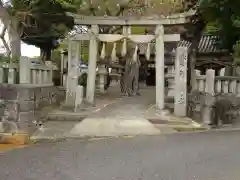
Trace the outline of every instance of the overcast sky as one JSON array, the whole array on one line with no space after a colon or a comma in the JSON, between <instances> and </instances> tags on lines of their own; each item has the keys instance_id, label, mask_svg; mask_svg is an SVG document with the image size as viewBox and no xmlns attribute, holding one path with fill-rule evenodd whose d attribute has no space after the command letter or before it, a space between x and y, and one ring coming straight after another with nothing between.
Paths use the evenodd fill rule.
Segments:
<instances>
[{"instance_id":1,"label":"overcast sky","mask_svg":"<svg viewBox=\"0 0 240 180\"><path fill-rule=\"evenodd\" d=\"M21 47L21 54L22 56L26 56L31 57L40 56L40 49L34 46L28 45L22 42ZM0 53L3 53L5 51L3 47L4 47L2 42L0 39ZM3 27L1 21L0 22L0 33ZM7 41L8 43L8 37L7 32L5 38ZM3 0L4 3L5 1L5 3L9 1L10 0Z\"/></svg>"},{"instance_id":2,"label":"overcast sky","mask_svg":"<svg viewBox=\"0 0 240 180\"><path fill-rule=\"evenodd\" d=\"M21 45L21 54L22 56L26 56L31 57L40 56L40 49L34 46L30 45L28 45L22 42ZM0 39L0 53L4 53L5 49L2 47L4 47L2 42ZM6 32L5 39L8 43L8 36ZM3 27L2 23L0 22L1 23L0 26L0 33Z\"/></svg>"}]
</instances>

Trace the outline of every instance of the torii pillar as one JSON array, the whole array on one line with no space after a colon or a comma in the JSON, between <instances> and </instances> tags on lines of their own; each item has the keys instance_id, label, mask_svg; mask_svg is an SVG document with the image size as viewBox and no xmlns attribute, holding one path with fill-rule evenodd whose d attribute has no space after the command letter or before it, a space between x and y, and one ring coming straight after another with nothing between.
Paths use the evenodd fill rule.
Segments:
<instances>
[{"instance_id":1,"label":"torii pillar","mask_svg":"<svg viewBox=\"0 0 240 180\"><path fill-rule=\"evenodd\" d=\"M92 25L91 28L92 33L93 33L90 38L89 49L88 69L87 87L86 97L86 101L91 104L93 105L95 102L95 96L96 72L97 63L98 53L98 42L95 36L96 35L99 33L99 29L98 25Z\"/></svg>"},{"instance_id":2,"label":"torii pillar","mask_svg":"<svg viewBox=\"0 0 240 180\"><path fill-rule=\"evenodd\" d=\"M165 67L164 60L164 30L163 25L157 25L156 28L155 34L157 35L156 40L155 46L156 50L155 61L156 65L155 69L156 67L156 109L159 110L163 110L164 108L164 98L165 94L164 89L165 89L164 70L164 65Z\"/></svg>"}]
</instances>

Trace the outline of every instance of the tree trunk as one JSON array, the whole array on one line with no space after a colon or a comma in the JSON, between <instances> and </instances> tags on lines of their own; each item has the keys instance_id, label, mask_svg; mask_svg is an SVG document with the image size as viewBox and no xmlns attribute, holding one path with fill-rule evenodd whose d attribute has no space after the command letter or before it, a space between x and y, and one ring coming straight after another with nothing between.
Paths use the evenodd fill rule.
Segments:
<instances>
[{"instance_id":1,"label":"tree trunk","mask_svg":"<svg viewBox=\"0 0 240 180\"><path fill-rule=\"evenodd\" d=\"M12 26L10 25L12 24L8 24L11 22L12 18L7 11L3 5L3 2L0 0L0 18L4 26L3 30L4 29L10 29L6 27ZM11 53L11 50L9 46L6 42L5 38L4 37L6 31L2 31L1 38L3 42L5 48L9 57L10 57ZM9 34L11 34L16 35L15 37L17 37L17 36L16 33L19 33L17 31L13 32L12 30Z\"/></svg>"},{"instance_id":2,"label":"tree trunk","mask_svg":"<svg viewBox=\"0 0 240 180\"><path fill-rule=\"evenodd\" d=\"M43 62L44 58L44 55L45 53L43 49L41 47L40 49L40 57Z\"/></svg>"},{"instance_id":3,"label":"tree trunk","mask_svg":"<svg viewBox=\"0 0 240 180\"><path fill-rule=\"evenodd\" d=\"M18 24L17 20L16 20L12 18L11 23L8 27L8 33L9 41L11 52L11 56L12 58L16 58L19 59L21 55L21 41L20 36L17 30L18 26Z\"/></svg>"},{"instance_id":4,"label":"tree trunk","mask_svg":"<svg viewBox=\"0 0 240 180\"><path fill-rule=\"evenodd\" d=\"M131 96L140 95L139 92L139 60L136 62L132 62L129 58L127 61L126 59L125 70L125 71L121 79L121 91L127 96Z\"/></svg>"},{"instance_id":5,"label":"tree trunk","mask_svg":"<svg viewBox=\"0 0 240 180\"><path fill-rule=\"evenodd\" d=\"M49 61L51 60L52 49L51 48L47 48L46 51L46 60Z\"/></svg>"},{"instance_id":6,"label":"tree trunk","mask_svg":"<svg viewBox=\"0 0 240 180\"><path fill-rule=\"evenodd\" d=\"M188 92L191 92L193 89L193 87L196 82L195 65L196 67L196 49L192 49L192 51L189 57L188 63L187 78Z\"/></svg>"},{"instance_id":7,"label":"tree trunk","mask_svg":"<svg viewBox=\"0 0 240 180\"><path fill-rule=\"evenodd\" d=\"M45 47L40 49L41 53L41 57L42 61L51 61L52 50L53 49L49 47Z\"/></svg>"}]
</instances>

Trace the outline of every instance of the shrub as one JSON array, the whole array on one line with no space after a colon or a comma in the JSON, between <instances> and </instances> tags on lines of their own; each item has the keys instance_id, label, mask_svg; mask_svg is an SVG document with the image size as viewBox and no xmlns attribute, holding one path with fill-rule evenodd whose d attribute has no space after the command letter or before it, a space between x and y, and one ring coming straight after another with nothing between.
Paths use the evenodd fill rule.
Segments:
<instances>
[{"instance_id":1,"label":"shrub","mask_svg":"<svg viewBox=\"0 0 240 180\"><path fill-rule=\"evenodd\" d=\"M78 85L80 85L84 87L88 86L87 85L87 80L88 74L87 73L83 73L80 77L79 75L78 81Z\"/></svg>"}]
</instances>

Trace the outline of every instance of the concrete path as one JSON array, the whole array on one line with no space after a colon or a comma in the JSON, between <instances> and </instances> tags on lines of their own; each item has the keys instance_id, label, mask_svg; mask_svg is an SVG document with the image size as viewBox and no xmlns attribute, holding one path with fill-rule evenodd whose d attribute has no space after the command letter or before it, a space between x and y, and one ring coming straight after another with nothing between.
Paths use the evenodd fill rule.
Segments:
<instances>
[{"instance_id":1,"label":"concrete path","mask_svg":"<svg viewBox=\"0 0 240 180\"><path fill-rule=\"evenodd\" d=\"M144 114L147 108L151 105L155 103L155 89L153 88L145 88L140 91L141 95L140 96L128 97L124 97L120 100L114 103L98 112L91 115L92 118L96 117L101 118L120 118L125 119L139 117L144 117Z\"/></svg>"},{"instance_id":2,"label":"concrete path","mask_svg":"<svg viewBox=\"0 0 240 180\"><path fill-rule=\"evenodd\" d=\"M155 88L147 88L140 90L141 96L131 97L123 97L123 98L91 115L80 123L75 126L70 132L70 136L114 136L135 135L143 134L152 135L161 134L161 131L157 128L144 117L146 109L155 102Z\"/></svg>"},{"instance_id":3,"label":"concrete path","mask_svg":"<svg viewBox=\"0 0 240 180\"><path fill-rule=\"evenodd\" d=\"M109 89L107 94L101 96L97 96L96 101L96 106L92 112L84 120L76 121L67 121L71 117L67 115L64 121L53 121L45 123L44 128L38 131L31 138L35 140L50 137L50 139L74 137L90 137L119 136L149 135L153 135L166 134L177 132L172 126L165 125L172 120L171 123L177 123L181 121L173 119L166 120L164 125L158 124L160 118L153 107L155 103L155 87L146 87L144 86L140 88L140 96L131 97L127 97L121 96L120 88L118 86L114 86ZM193 121L187 120L182 120L181 124L188 127ZM71 113L74 117L74 113L68 112L61 112L61 114L67 114ZM151 117L151 121L148 117L147 116Z\"/></svg>"}]
</instances>

